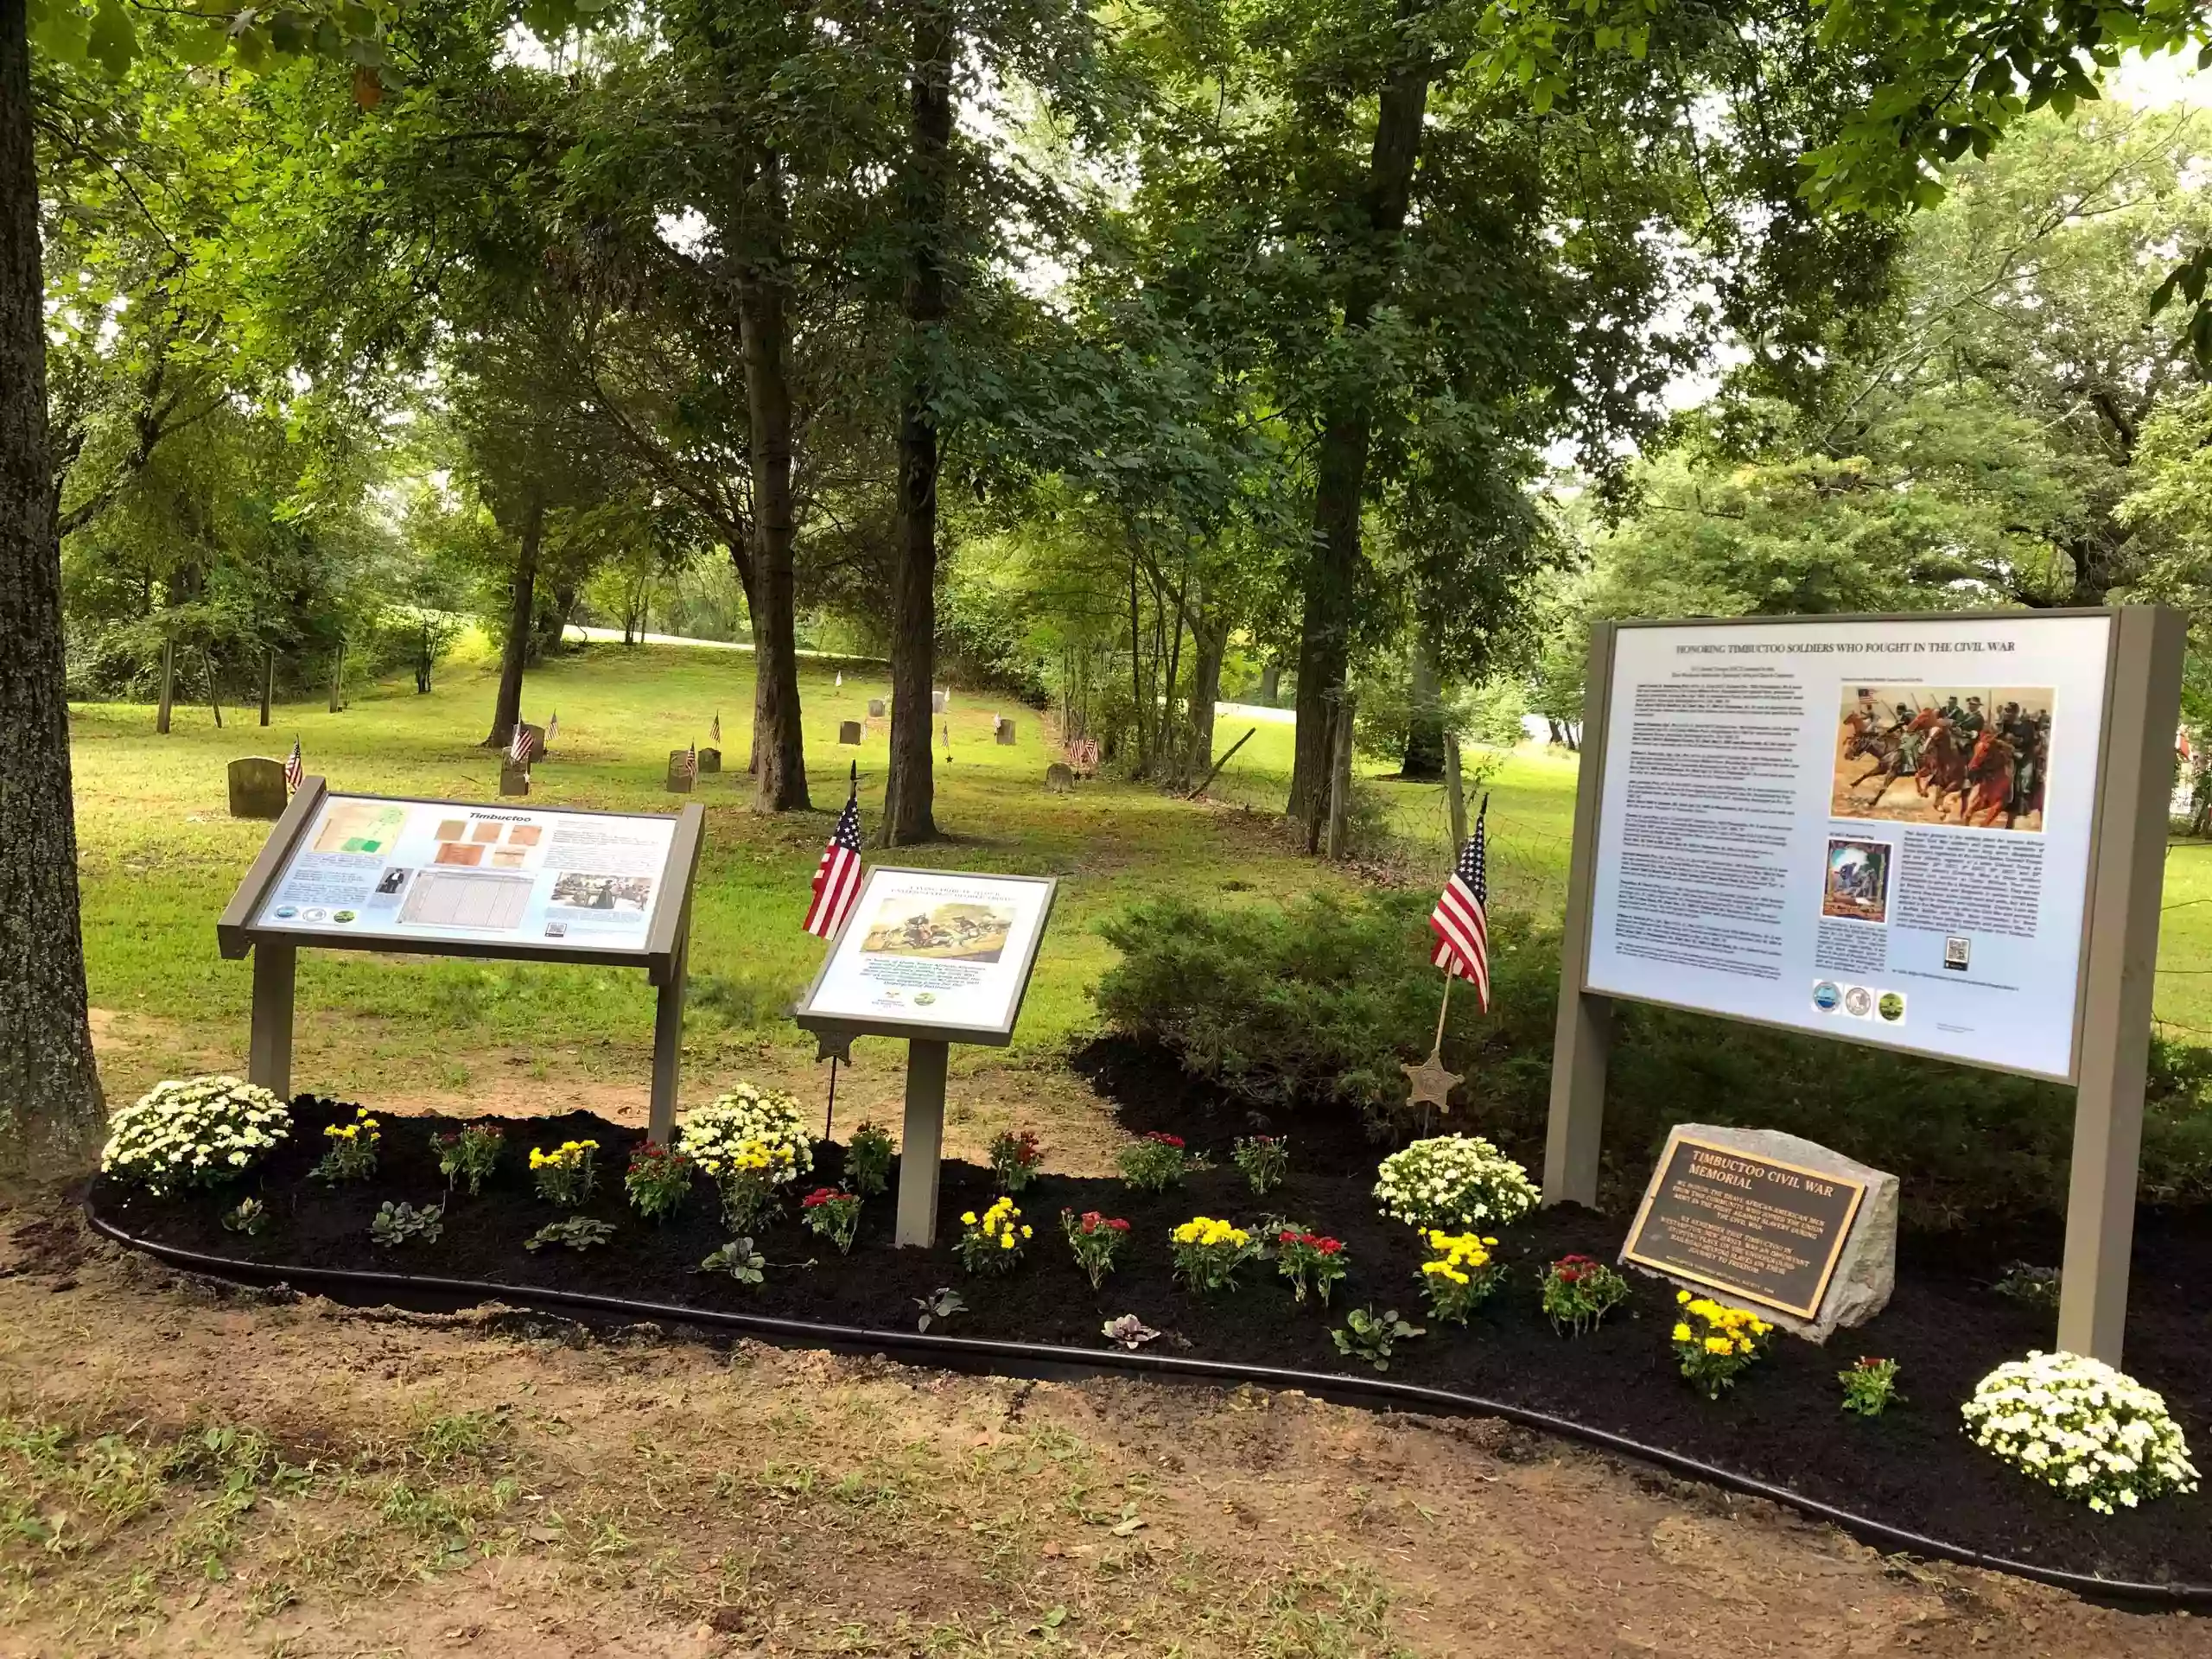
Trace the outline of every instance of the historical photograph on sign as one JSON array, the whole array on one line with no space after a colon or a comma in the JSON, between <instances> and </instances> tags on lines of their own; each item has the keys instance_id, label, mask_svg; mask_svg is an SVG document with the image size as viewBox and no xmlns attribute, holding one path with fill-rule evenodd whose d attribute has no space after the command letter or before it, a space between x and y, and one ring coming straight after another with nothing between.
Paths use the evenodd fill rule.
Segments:
<instances>
[{"instance_id":1,"label":"historical photograph on sign","mask_svg":"<svg viewBox=\"0 0 2212 1659\"><path fill-rule=\"evenodd\" d=\"M997 963L1004 950L1015 918L1013 908L986 904L954 902L919 907L909 900L895 897L883 902L870 922L861 949L868 955L923 957L978 963Z\"/></svg>"},{"instance_id":2,"label":"historical photograph on sign","mask_svg":"<svg viewBox=\"0 0 2212 1659\"><path fill-rule=\"evenodd\" d=\"M1888 842L1833 837L1828 841L1822 907L1824 916L1876 924L1887 922L1892 850Z\"/></svg>"},{"instance_id":3,"label":"historical photograph on sign","mask_svg":"<svg viewBox=\"0 0 2212 1659\"><path fill-rule=\"evenodd\" d=\"M1832 807L1836 817L2036 832L2042 831L2054 694L2049 687L1966 687L1847 683L1841 690Z\"/></svg>"},{"instance_id":4,"label":"historical photograph on sign","mask_svg":"<svg viewBox=\"0 0 2212 1659\"><path fill-rule=\"evenodd\" d=\"M654 882L648 877L607 875L580 872L563 872L555 880L550 896L553 904L591 910L641 912L646 910Z\"/></svg>"}]
</instances>

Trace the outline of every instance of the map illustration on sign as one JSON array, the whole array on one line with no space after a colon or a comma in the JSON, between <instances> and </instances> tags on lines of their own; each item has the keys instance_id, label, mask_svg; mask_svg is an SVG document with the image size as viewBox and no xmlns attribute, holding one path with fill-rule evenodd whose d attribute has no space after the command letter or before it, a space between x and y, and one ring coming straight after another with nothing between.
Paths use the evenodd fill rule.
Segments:
<instances>
[{"instance_id":1,"label":"map illustration on sign","mask_svg":"<svg viewBox=\"0 0 2212 1659\"><path fill-rule=\"evenodd\" d=\"M253 925L281 931L382 938L403 946L408 940L483 943L559 942L565 948L631 952L645 950L674 836L674 819L661 817L471 807L458 804L334 796L323 802L315 821L270 887Z\"/></svg>"}]
</instances>

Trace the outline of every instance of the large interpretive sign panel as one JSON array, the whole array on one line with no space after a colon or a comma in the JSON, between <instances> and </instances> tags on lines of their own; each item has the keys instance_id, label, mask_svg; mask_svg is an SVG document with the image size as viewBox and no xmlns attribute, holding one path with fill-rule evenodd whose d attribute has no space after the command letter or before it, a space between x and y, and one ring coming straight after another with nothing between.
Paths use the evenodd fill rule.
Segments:
<instances>
[{"instance_id":1,"label":"large interpretive sign panel","mask_svg":"<svg viewBox=\"0 0 2212 1659\"><path fill-rule=\"evenodd\" d=\"M868 870L861 891L813 988L797 1012L801 1025L843 1021L887 1035L923 1031L967 1042L1002 1043L1010 1039L1057 886L1051 879L968 874L875 867Z\"/></svg>"},{"instance_id":2,"label":"large interpretive sign panel","mask_svg":"<svg viewBox=\"0 0 2212 1659\"><path fill-rule=\"evenodd\" d=\"M2074 1077L2086 908L2113 628L2111 615L2002 615L1897 620L1622 626L1614 636L1585 989L1762 1021L2063 1079Z\"/></svg>"},{"instance_id":3,"label":"large interpretive sign panel","mask_svg":"<svg viewBox=\"0 0 2212 1659\"><path fill-rule=\"evenodd\" d=\"M259 931L374 938L403 950L428 942L538 945L568 950L645 951L667 880L676 817L471 805L453 803L330 794L260 900L250 926Z\"/></svg>"}]
</instances>

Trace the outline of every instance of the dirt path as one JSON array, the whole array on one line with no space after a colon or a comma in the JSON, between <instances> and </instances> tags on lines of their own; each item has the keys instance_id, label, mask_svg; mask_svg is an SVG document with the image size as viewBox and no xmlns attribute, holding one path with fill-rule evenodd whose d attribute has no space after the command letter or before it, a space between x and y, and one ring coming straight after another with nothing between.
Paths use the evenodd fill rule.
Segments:
<instances>
[{"instance_id":1,"label":"dirt path","mask_svg":"<svg viewBox=\"0 0 2212 1659\"><path fill-rule=\"evenodd\" d=\"M1034 1385L746 1344L727 1351L647 1331L613 1341L501 1309L429 1320L214 1291L88 1238L69 1211L16 1208L0 1225L0 1655L734 1655L1503 1656L2005 1653L2009 1657L2212 1655L2212 1624L2111 1611L1995 1576L1891 1560L1789 1516L1493 1424L1379 1415L1289 1395L1117 1382Z\"/></svg>"}]
</instances>

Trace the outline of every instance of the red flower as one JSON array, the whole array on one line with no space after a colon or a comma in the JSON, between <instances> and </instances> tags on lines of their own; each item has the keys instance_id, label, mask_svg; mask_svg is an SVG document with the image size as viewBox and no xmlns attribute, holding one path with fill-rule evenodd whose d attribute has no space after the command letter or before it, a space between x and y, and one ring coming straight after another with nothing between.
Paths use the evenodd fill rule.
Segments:
<instances>
[{"instance_id":1,"label":"red flower","mask_svg":"<svg viewBox=\"0 0 2212 1659\"><path fill-rule=\"evenodd\" d=\"M1129 1224L1126 1220L1105 1217L1098 1211L1084 1211L1079 1219L1080 1230L1086 1236L1095 1234L1103 1229L1115 1233L1127 1233L1129 1230Z\"/></svg>"},{"instance_id":2,"label":"red flower","mask_svg":"<svg viewBox=\"0 0 2212 1659\"><path fill-rule=\"evenodd\" d=\"M1343 1248L1341 1242L1333 1237L1313 1238L1309 1236L1309 1241L1322 1255L1333 1255L1339 1253Z\"/></svg>"},{"instance_id":3,"label":"red flower","mask_svg":"<svg viewBox=\"0 0 2212 1659\"><path fill-rule=\"evenodd\" d=\"M1302 1242L1306 1236L1291 1230L1285 1230L1279 1233L1279 1243L1287 1246Z\"/></svg>"},{"instance_id":4,"label":"red flower","mask_svg":"<svg viewBox=\"0 0 2212 1659\"><path fill-rule=\"evenodd\" d=\"M822 1187L807 1195L802 1201L802 1208L810 1209L828 1204L844 1200L853 1196L836 1188Z\"/></svg>"},{"instance_id":5,"label":"red flower","mask_svg":"<svg viewBox=\"0 0 2212 1659\"><path fill-rule=\"evenodd\" d=\"M1126 1219L1117 1218L1109 1218L1103 1223L1109 1229L1117 1233L1125 1234L1130 1230L1130 1224Z\"/></svg>"},{"instance_id":6,"label":"red flower","mask_svg":"<svg viewBox=\"0 0 2212 1659\"><path fill-rule=\"evenodd\" d=\"M1150 1132L1145 1138L1162 1145L1181 1149L1186 1145L1181 1137L1163 1132Z\"/></svg>"}]
</instances>

